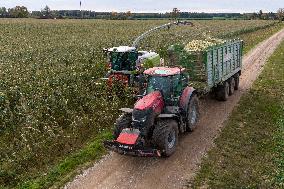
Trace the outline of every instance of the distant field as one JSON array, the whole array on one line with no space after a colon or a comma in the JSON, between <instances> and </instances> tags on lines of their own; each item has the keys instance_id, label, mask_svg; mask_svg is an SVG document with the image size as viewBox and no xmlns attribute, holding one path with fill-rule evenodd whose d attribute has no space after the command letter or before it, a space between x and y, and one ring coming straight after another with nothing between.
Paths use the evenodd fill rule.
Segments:
<instances>
[{"instance_id":1,"label":"distant field","mask_svg":"<svg viewBox=\"0 0 284 189\"><path fill-rule=\"evenodd\" d=\"M89 140L106 128L110 128L117 116L117 109L122 106L131 102L128 98L118 101L116 97L108 98L102 89L95 85L95 81L105 73L103 48L122 45L131 45L135 37L154 26L169 22L165 20L135 21L74 20L46 20L24 19L0 19L0 131L0 186L12 187L26 180L30 179L47 170L70 153L75 151L86 144ZM169 45L178 42L187 42L193 39L209 36L226 37L235 37L242 36L250 48L263 38L245 37L247 32L252 32L262 28L266 28L274 22L268 21L247 21L209 20L207 21L193 21L194 27L181 27L157 33L145 40L141 47L159 52L163 55ZM263 30L269 34L278 29L276 25ZM255 33L260 36L265 35L260 32Z\"/></svg>"}]
</instances>

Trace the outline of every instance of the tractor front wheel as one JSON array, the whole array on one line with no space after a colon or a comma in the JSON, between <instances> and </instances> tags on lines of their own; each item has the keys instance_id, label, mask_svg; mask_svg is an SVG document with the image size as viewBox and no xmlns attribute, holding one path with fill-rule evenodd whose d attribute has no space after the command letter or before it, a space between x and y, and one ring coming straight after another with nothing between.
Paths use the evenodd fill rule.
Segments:
<instances>
[{"instance_id":1,"label":"tractor front wheel","mask_svg":"<svg viewBox=\"0 0 284 189\"><path fill-rule=\"evenodd\" d=\"M172 155L175 151L178 143L178 123L174 120L160 120L157 124L153 132L153 139L155 144L162 153L163 156L168 157Z\"/></svg>"},{"instance_id":2,"label":"tractor front wheel","mask_svg":"<svg viewBox=\"0 0 284 189\"><path fill-rule=\"evenodd\" d=\"M124 113L126 114L122 114L116 121L113 133L114 138L117 139L123 129L131 127L132 117L132 115L130 114Z\"/></svg>"}]
</instances>

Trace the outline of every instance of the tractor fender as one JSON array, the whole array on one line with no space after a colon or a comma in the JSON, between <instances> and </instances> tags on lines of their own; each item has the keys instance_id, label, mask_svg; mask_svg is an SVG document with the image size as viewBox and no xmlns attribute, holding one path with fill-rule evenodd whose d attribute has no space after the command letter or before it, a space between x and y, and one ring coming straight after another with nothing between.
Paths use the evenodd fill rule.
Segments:
<instances>
[{"instance_id":1,"label":"tractor fender","mask_svg":"<svg viewBox=\"0 0 284 189\"><path fill-rule=\"evenodd\" d=\"M173 114L161 114L157 117L160 118L174 118L178 116L174 114Z\"/></svg>"},{"instance_id":2,"label":"tractor fender","mask_svg":"<svg viewBox=\"0 0 284 189\"><path fill-rule=\"evenodd\" d=\"M182 95L180 98L180 101L179 102L182 113L187 114L188 106L190 99L195 92L196 90L192 87L187 87L183 90Z\"/></svg>"}]
</instances>

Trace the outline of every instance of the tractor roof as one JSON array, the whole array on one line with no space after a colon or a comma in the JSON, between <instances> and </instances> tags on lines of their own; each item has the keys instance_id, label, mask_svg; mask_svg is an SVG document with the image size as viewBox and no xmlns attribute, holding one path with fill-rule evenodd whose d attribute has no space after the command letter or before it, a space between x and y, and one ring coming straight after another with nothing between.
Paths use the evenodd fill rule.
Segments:
<instances>
[{"instance_id":1,"label":"tractor roof","mask_svg":"<svg viewBox=\"0 0 284 189\"><path fill-rule=\"evenodd\" d=\"M115 47L107 49L109 53L110 52L115 52L113 51L120 52L131 52L136 50L136 48L135 47L123 46L118 46L120 47Z\"/></svg>"},{"instance_id":2,"label":"tractor roof","mask_svg":"<svg viewBox=\"0 0 284 189\"><path fill-rule=\"evenodd\" d=\"M184 68L174 67L173 68L167 67L155 67L148 69L144 71L144 74L155 76L170 76L179 74L185 70Z\"/></svg>"}]
</instances>

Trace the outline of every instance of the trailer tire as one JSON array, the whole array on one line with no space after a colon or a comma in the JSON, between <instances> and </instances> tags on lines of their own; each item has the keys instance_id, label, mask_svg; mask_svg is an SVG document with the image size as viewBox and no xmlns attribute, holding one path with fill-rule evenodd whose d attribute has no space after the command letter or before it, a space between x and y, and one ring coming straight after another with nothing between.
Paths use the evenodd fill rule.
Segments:
<instances>
[{"instance_id":1,"label":"trailer tire","mask_svg":"<svg viewBox=\"0 0 284 189\"><path fill-rule=\"evenodd\" d=\"M236 83L235 82L235 78L233 77L230 78L230 83L229 84L230 86L229 91L229 95L233 95L235 88Z\"/></svg>"},{"instance_id":2,"label":"trailer tire","mask_svg":"<svg viewBox=\"0 0 284 189\"><path fill-rule=\"evenodd\" d=\"M132 119L132 115L128 113L125 113L123 114L117 119L114 127L113 134L114 138L117 139L123 129L128 128L131 126Z\"/></svg>"},{"instance_id":3,"label":"trailer tire","mask_svg":"<svg viewBox=\"0 0 284 189\"><path fill-rule=\"evenodd\" d=\"M196 127L199 120L200 113L199 106L199 101L197 95L194 94L190 99L188 106L187 115L186 125L187 131L192 132Z\"/></svg>"},{"instance_id":4,"label":"trailer tire","mask_svg":"<svg viewBox=\"0 0 284 189\"><path fill-rule=\"evenodd\" d=\"M235 81L235 85L234 89L237 90L239 89L239 81L240 77L239 79L239 73L237 73L237 75L236 73L234 77Z\"/></svg>"},{"instance_id":5,"label":"trailer tire","mask_svg":"<svg viewBox=\"0 0 284 189\"><path fill-rule=\"evenodd\" d=\"M223 101L227 101L229 96L229 89L230 87L228 82L226 80L223 84L218 86L217 89L216 96L217 100Z\"/></svg>"},{"instance_id":6,"label":"trailer tire","mask_svg":"<svg viewBox=\"0 0 284 189\"><path fill-rule=\"evenodd\" d=\"M177 147L178 141L178 124L175 120L171 120L167 119L168 120L161 120L159 121L154 129L153 134L153 139L154 143L158 148L161 152L162 156L168 157L172 155L175 151Z\"/></svg>"}]
</instances>

